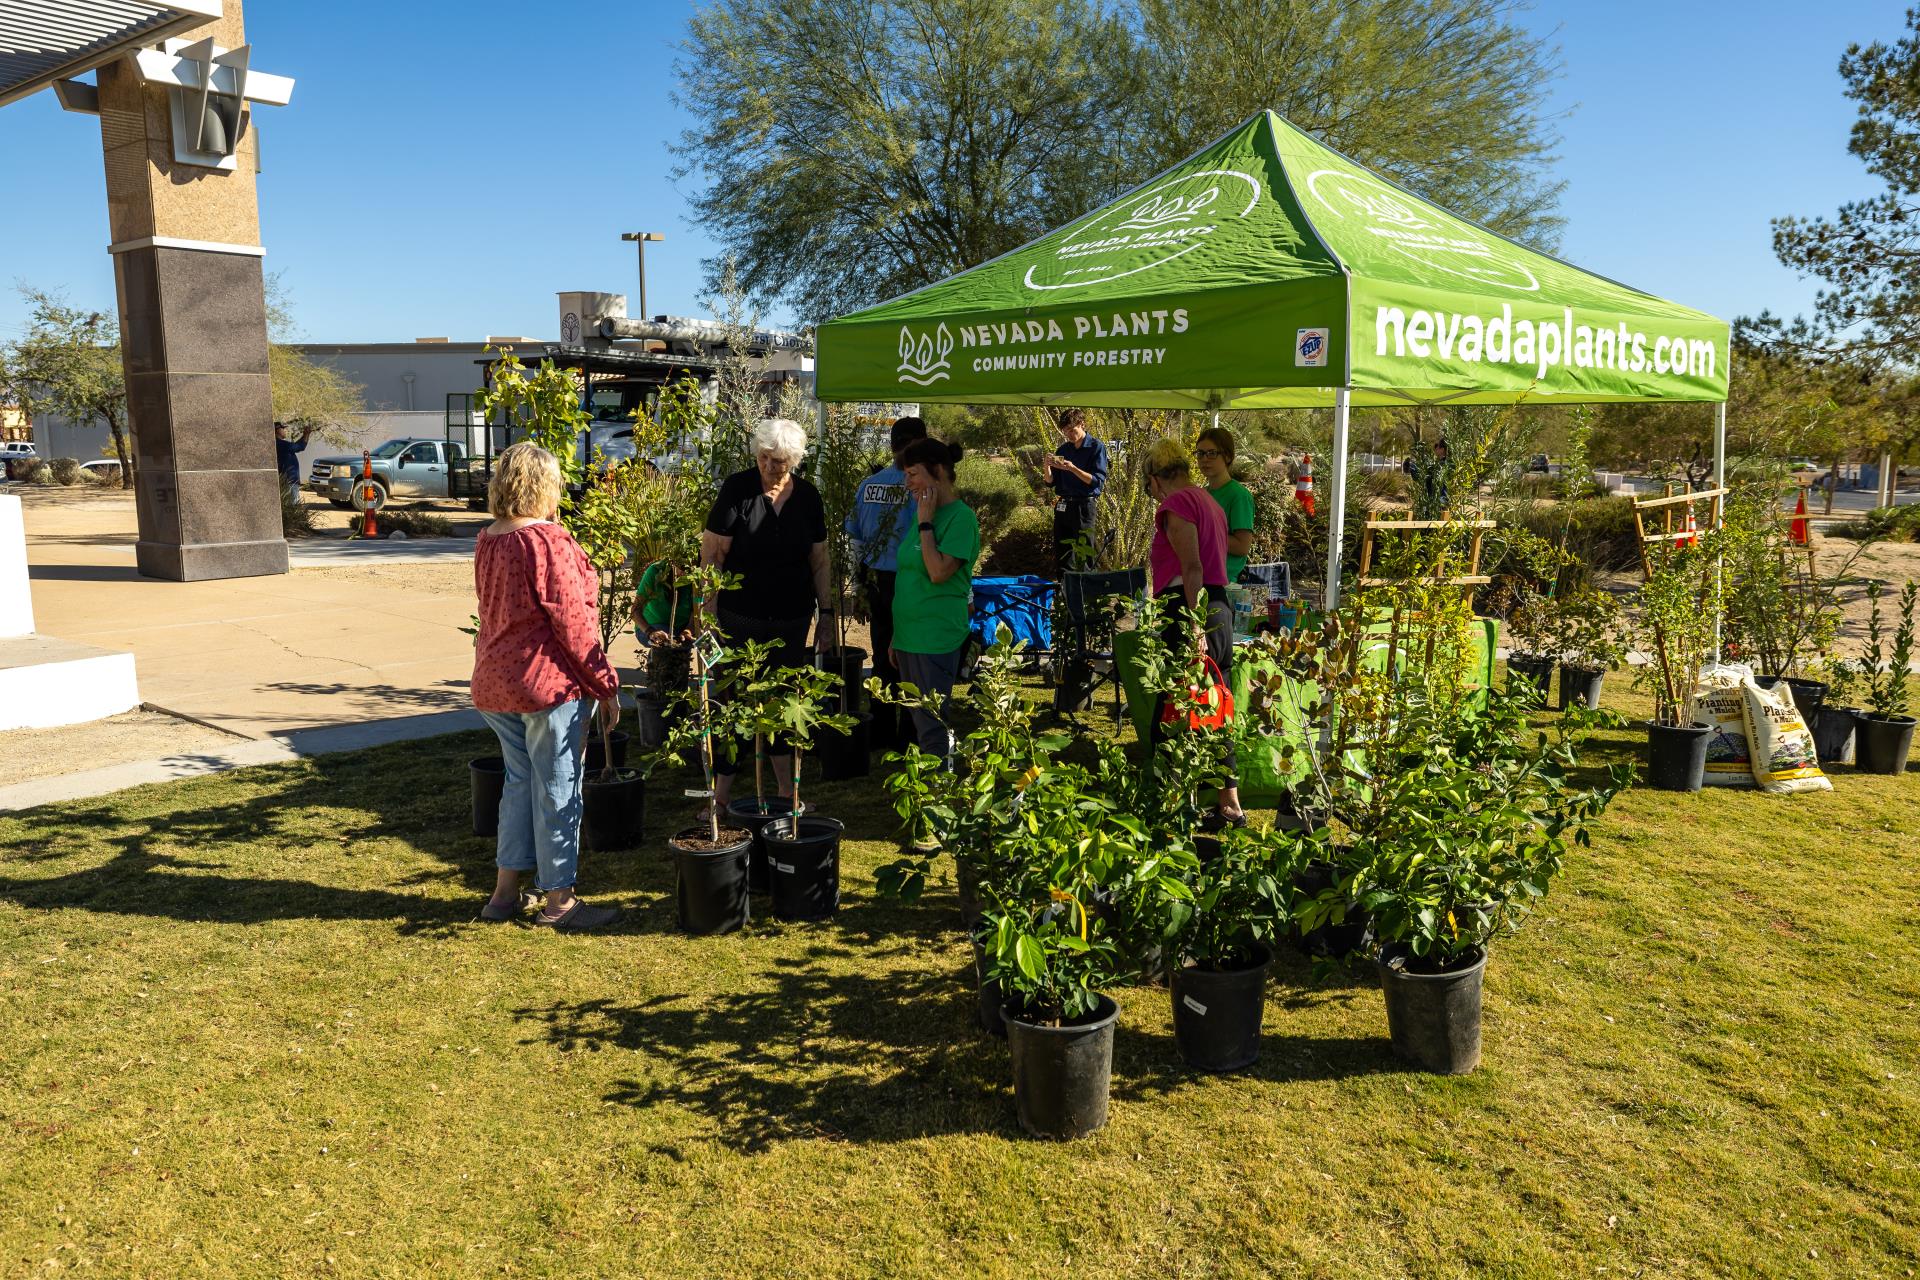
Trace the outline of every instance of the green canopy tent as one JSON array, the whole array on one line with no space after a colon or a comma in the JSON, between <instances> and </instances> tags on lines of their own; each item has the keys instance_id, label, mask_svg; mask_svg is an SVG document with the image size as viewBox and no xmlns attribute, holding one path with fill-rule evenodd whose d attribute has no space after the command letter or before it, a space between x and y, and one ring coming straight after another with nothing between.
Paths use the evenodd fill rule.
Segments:
<instances>
[{"instance_id":1,"label":"green canopy tent","mask_svg":"<svg viewBox=\"0 0 1920 1280\"><path fill-rule=\"evenodd\" d=\"M1724 322L1572 266L1448 213L1320 143L1271 111L1255 116L1203 151L1109 204L1019 249L919 290L824 324L817 333L817 395L822 402L895 400L1216 410L1329 406L1335 411L1326 605L1338 603L1350 406L1690 400L1717 403L1715 481L1723 480L1729 328Z\"/></svg>"}]
</instances>

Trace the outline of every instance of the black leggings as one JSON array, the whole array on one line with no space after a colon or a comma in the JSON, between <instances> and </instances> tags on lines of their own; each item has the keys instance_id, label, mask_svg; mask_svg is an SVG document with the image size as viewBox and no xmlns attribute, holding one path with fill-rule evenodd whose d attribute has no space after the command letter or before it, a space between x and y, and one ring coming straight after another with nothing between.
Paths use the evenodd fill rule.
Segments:
<instances>
[{"instance_id":1,"label":"black leggings","mask_svg":"<svg viewBox=\"0 0 1920 1280\"><path fill-rule=\"evenodd\" d=\"M806 666L813 660L807 646L810 616L787 619L769 619L740 614L721 607L716 615L720 631L730 646L750 640L765 642L776 640L783 642L768 656L772 665L783 667ZM722 743L716 739L714 746L714 773L719 776L733 776L739 768L737 743ZM775 740L791 752L784 739Z\"/></svg>"},{"instance_id":2,"label":"black leggings","mask_svg":"<svg viewBox=\"0 0 1920 1280\"><path fill-rule=\"evenodd\" d=\"M1229 688L1233 648L1233 614L1224 588L1208 587L1206 591L1207 626L1205 636L1207 654L1219 668L1221 685ZM1160 594L1159 599L1169 617L1160 634L1161 641L1177 651L1185 643L1186 625L1182 617L1185 607L1185 591L1175 588ZM1162 719L1167 700L1164 694L1156 698L1151 716L1149 745L1160 743L1167 735ZM1237 759L1231 736L1236 730L1231 721L1227 727L1230 744L1223 763L1229 786L1236 785Z\"/></svg>"}]
</instances>

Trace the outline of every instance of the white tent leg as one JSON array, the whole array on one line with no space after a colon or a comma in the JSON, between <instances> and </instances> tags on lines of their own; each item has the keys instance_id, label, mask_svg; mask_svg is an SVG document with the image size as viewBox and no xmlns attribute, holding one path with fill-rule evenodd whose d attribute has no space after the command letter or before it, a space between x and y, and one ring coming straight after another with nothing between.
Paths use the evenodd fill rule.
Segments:
<instances>
[{"instance_id":1,"label":"white tent leg","mask_svg":"<svg viewBox=\"0 0 1920 1280\"><path fill-rule=\"evenodd\" d=\"M1726 437L1726 404L1723 400L1715 405L1713 488L1718 489L1725 487ZM1715 567L1715 591L1713 645L1714 660L1717 664L1721 659L1723 616L1723 584L1724 568L1723 559L1717 552ZM1725 499L1716 499L1716 509L1724 512Z\"/></svg>"},{"instance_id":2,"label":"white tent leg","mask_svg":"<svg viewBox=\"0 0 1920 1280\"><path fill-rule=\"evenodd\" d=\"M1329 543L1325 600L1325 608L1330 614L1339 604L1349 433L1349 388L1336 388L1334 407L1334 428L1331 465L1331 484L1329 494L1328 529Z\"/></svg>"}]
</instances>

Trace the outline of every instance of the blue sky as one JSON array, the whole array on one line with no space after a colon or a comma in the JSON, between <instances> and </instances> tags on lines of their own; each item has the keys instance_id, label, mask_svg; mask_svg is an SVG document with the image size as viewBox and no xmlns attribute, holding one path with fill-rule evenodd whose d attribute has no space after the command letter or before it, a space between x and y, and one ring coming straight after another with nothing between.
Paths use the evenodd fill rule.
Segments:
<instances>
[{"instance_id":1,"label":"blue sky","mask_svg":"<svg viewBox=\"0 0 1920 1280\"><path fill-rule=\"evenodd\" d=\"M246 10L256 67L299 80L291 106L261 109L263 234L270 269L281 272L305 337L314 341L391 341L431 335L476 340L490 333L553 336L558 289L634 290L633 246L618 240L622 230L662 231L668 239L648 247L649 310L699 315L700 261L715 249L690 223L665 145L686 124L671 102L673 57L690 4L672 0L534 7L493 3L250 0ZM1836 65L1848 41L1892 38L1901 30L1904 0L1672 4L1672 0L1543 0L1526 21L1560 43L1566 73L1556 87L1566 256L1577 264L1721 316L1806 309L1815 289L1779 266L1771 254L1768 219L1786 213L1822 214L1877 187L1844 147L1853 107L1841 97ZM16 279L64 289L74 301L106 306L113 297L97 122L60 112L50 92L0 110L0 171L9 177L0 213L0 339L17 333L25 311L10 287Z\"/></svg>"}]
</instances>

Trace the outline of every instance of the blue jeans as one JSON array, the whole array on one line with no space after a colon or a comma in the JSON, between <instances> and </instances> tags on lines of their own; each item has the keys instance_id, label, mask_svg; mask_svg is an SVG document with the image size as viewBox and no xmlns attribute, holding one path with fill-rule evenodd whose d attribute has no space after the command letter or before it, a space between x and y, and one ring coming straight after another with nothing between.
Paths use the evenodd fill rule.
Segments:
<instances>
[{"instance_id":1,"label":"blue jeans","mask_svg":"<svg viewBox=\"0 0 1920 1280\"><path fill-rule=\"evenodd\" d=\"M576 878L582 807L583 762L586 730L594 703L581 698L538 713L480 712L499 740L505 764L505 781L499 810L496 865L503 870L536 872L535 888L544 893L573 887Z\"/></svg>"},{"instance_id":2,"label":"blue jeans","mask_svg":"<svg viewBox=\"0 0 1920 1280\"><path fill-rule=\"evenodd\" d=\"M953 749L953 738L943 720L957 676L965 644L961 648L945 654L928 655L897 651L898 668L902 679L916 686L923 695L940 695L940 716L917 708L911 712L916 742L922 752L950 761Z\"/></svg>"}]
</instances>

